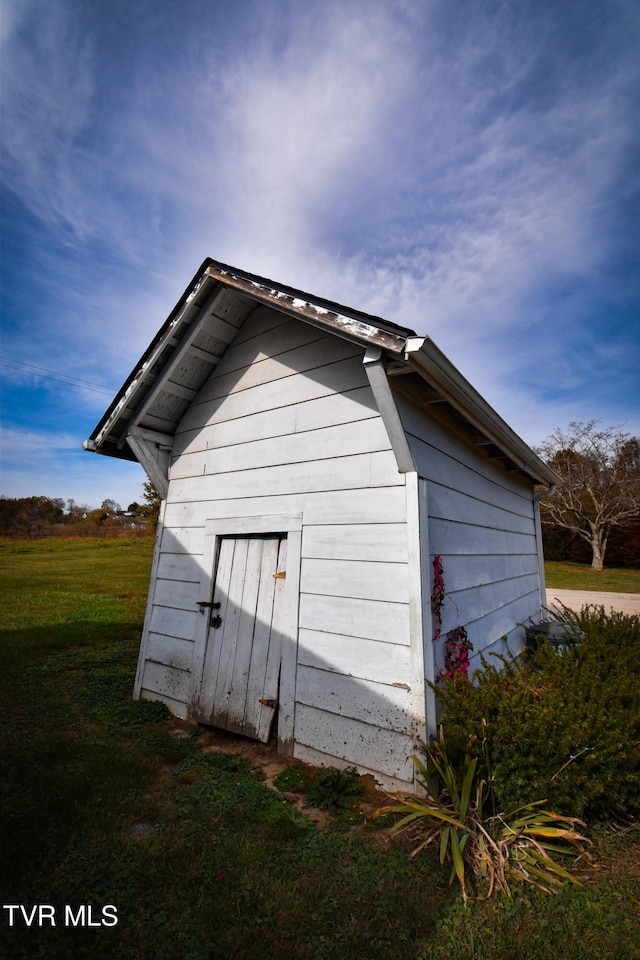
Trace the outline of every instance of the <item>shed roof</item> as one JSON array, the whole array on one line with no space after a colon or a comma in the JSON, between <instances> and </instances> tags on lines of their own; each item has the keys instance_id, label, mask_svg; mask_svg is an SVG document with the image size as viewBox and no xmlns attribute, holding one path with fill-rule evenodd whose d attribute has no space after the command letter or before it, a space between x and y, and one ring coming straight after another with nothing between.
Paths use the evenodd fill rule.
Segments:
<instances>
[{"instance_id":1,"label":"shed roof","mask_svg":"<svg viewBox=\"0 0 640 960\"><path fill-rule=\"evenodd\" d=\"M169 446L178 424L189 405L222 358L244 320L258 305L265 305L345 339L382 351L397 370L415 371L428 388L468 426L475 441L487 447L513 469L521 470L534 480L545 485L559 483L559 478L515 433L448 360L429 337L418 337L413 330L207 258L83 446L87 450L123 459L136 460L126 438L132 427L144 430L148 437Z\"/></svg>"}]
</instances>

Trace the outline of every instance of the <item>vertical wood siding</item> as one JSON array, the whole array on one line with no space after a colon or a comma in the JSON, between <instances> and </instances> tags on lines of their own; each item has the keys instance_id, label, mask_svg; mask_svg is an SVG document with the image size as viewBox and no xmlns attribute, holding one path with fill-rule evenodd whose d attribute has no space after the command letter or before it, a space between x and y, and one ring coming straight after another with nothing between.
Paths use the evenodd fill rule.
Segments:
<instances>
[{"instance_id":1,"label":"vertical wood siding","mask_svg":"<svg viewBox=\"0 0 640 960\"><path fill-rule=\"evenodd\" d=\"M207 521L295 513L303 514L295 732L295 753L338 765L357 764L384 779L412 780L406 758L414 745L409 694L410 670L405 488L363 369L363 349L263 307L254 310L185 415L176 434L142 678L142 694L164 699L175 713L186 716L197 622L201 585L212 572L203 568L204 532Z\"/></svg>"}]
</instances>

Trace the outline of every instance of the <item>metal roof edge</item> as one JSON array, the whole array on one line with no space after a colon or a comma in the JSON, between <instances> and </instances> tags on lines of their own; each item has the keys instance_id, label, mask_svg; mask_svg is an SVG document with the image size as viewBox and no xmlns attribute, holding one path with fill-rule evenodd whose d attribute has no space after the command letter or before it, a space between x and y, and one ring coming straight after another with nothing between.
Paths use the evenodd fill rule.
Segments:
<instances>
[{"instance_id":1,"label":"metal roof edge","mask_svg":"<svg viewBox=\"0 0 640 960\"><path fill-rule=\"evenodd\" d=\"M81 444L85 450L112 454L110 445L103 446L101 440L108 432L124 406L135 400L136 389L143 379L143 373L163 345L169 333L174 330L186 308L206 283L217 283L236 290L243 295L340 336L366 345L373 344L398 355L403 354L408 337L415 336L414 331L362 312L231 266L207 257L201 264L183 293L121 387L88 439ZM126 451L119 456L129 457Z\"/></svg>"},{"instance_id":2,"label":"metal roof edge","mask_svg":"<svg viewBox=\"0 0 640 960\"><path fill-rule=\"evenodd\" d=\"M404 339L415 336L415 331L386 319L316 295L231 266L210 258L205 260L200 268L203 273L207 268L211 274L215 274L222 282L228 281L231 276L243 282L243 288L246 293L251 294L251 287L254 287L254 295L262 297L266 292L271 291L280 295L275 300L274 305L281 309L287 306L286 302L287 298L303 303L314 304L320 317L326 313L333 313L388 332ZM256 293L257 288L261 289L261 293Z\"/></svg>"},{"instance_id":3,"label":"metal roof edge","mask_svg":"<svg viewBox=\"0 0 640 960\"><path fill-rule=\"evenodd\" d=\"M84 449L99 452L95 442L120 409L123 401L130 390L140 378L143 371L152 359L158 348L165 340L168 332L173 328L176 320L196 294L206 279L210 259L206 259L200 266L187 287L145 350L116 394L113 400L88 438L83 444Z\"/></svg>"},{"instance_id":4,"label":"metal roof edge","mask_svg":"<svg viewBox=\"0 0 640 960\"><path fill-rule=\"evenodd\" d=\"M336 335L367 345L373 345L403 358L429 383L472 425L526 473L545 485L561 483L560 479L508 425L460 373L429 337L417 337L413 330L230 266L210 258L206 258L114 398L89 438L83 444L84 449L127 458L132 456L127 449L116 453L112 443L103 442L123 409L137 403L136 396L144 381L144 371L162 349L170 333L174 330L190 304L206 284L227 286L256 301L267 304L282 312L318 326Z\"/></svg>"},{"instance_id":5,"label":"metal roof edge","mask_svg":"<svg viewBox=\"0 0 640 960\"><path fill-rule=\"evenodd\" d=\"M518 468L523 470L535 480L545 485L560 484L562 479L541 460L526 442L520 438L506 422L457 369L429 337L413 338L408 341L405 358L418 373L444 397L464 418L513 461Z\"/></svg>"},{"instance_id":6,"label":"metal roof edge","mask_svg":"<svg viewBox=\"0 0 640 960\"><path fill-rule=\"evenodd\" d=\"M413 331L382 319L288 286L211 261L206 274L221 283L256 301L320 327L339 336L364 344L377 346L399 355L404 352L407 339L414 335Z\"/></svg>"}]
</instances>

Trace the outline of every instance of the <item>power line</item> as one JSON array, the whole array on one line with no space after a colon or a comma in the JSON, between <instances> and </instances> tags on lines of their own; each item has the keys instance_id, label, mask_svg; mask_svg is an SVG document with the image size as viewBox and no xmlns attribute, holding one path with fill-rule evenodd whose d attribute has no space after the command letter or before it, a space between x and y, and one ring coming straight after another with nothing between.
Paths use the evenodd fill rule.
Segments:
<instances>
[{"instance_id":1,"label":"power line","mask_svg":"<svg viewBox=\"0 0 640 960\"><path fill-rule=\"evenodd\" d=\"M79 386L92 392L104 394L110 396L114 396L115 390L107 388L103 385L77 378L58 371L49 370L30 363L5 357L0 357L0 366L4 366L14 370L44 379L50 380L72 386Z\"/></svg>"},{"instance_id":2,"label":"power line","mask_svg":"<svg viewBox=\"0 0 640 960\"><path fill-rule=\"evenodd\" d=\"M100 388L109 389L106 385L96 383L92 381L83 380L61 372L52 370L38 366L29 362L17 360L8 357L0 356L0 361L6 361L7 363L18 364L21 366L28 367L45 372L46 373L64 377L70 380Z\"/></svg>"}]
</instances>

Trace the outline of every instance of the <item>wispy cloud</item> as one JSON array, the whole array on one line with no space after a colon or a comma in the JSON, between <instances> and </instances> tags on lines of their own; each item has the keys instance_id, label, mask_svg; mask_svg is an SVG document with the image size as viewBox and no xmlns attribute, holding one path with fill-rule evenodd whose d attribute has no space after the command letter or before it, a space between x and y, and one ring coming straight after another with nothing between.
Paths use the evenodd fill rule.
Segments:
<instances>
[{"instance_id":1,"label":"wispy cloud","mask_svg":"<svg viewBox=\"0 0 640 960\"><path fill-rule=\"evenodd\" d=\"M12 450L12 454L16 459L29 460L36 455L56 457L60 452L78 450L77 438L71 433L58 433L54 431L41 431L17 430L11 427L0 427L0 434L3 448Z\"/></svg>"},{"instance_id":2,"label":"wispy cloud","mask_svg":"<svg viewBox=\"0 0 640 960\"><path fill-rule=\"evenodd\" d=\"M22 5L9 4L10 22L3 44L3 177L7 186L18 194L29 209L43 222L71 226L74 232L84 236L90 228L82 183L89 161L82 148L82 136L89 124L94 84L91 65L91 45L78 32L71 10L59 5L34 3Z\"/></svg>"},{"instance_id":3,"label":"wispy cloud","mask_svg":"<svg viewBox=\"0 0 640 960\"><path fill-rule=\"evenodd\" d=\"M144 475L139 465L131 462L111 461L103 465L94 461L104 458L92 458L81 451L76 434L55 431L19 430L3 427L0 431L0 443L4 452L3 456L0 495L13 497L32 496L47 496L64 500L73 499L92 508L98 507L104 499L111 498L125 507L135 499L141 503Z\"/></svg>"},{"instance_id":4,"label":"wispy cloud","mask_svg":"<svg viewBox=\"0 0 640 960\"><path fill-rule=\"evenodd\" d=\"M261 271L284 269L289 277L313 278L313 256L323 248L330 223L341 222L350 184L357 192L359 179L374 160L389 131L390 117L400 108L402 92L415 68L415 54L404 26L391 18L384 5L328 5L321 19L316 8L298 20L284 50L246 50L226 84L230 122L223 135L228 145L222 164L222 175L229 188L224 207L227 228L222 231L235 256L259 263Z\"/></svg>"},{"instance_id":5,"label":"wispy cloud","mask_svg":"<svg viewBox=\"0 0 640 960\"><path fill-rule=\"evenodd\" d=\"M635 97L639 82L640 13L634 0L589 9L571 0L561 5L393 0L308 0L240 0L232 5L186 0L181 4L76 4L8 0L3 21L3 189L10 200L4 246L11 254L3 295L10 323L4 351L96 381L121 382L179 296L199 262L208 255L400 322L433 336L474 384L533 442L567 419L602 415L617 422L634 410L639 281L632 271L640 190L640 149ZM81 400L86 422L96 411L96 395Z\"/></svg>"}]
</instances>

